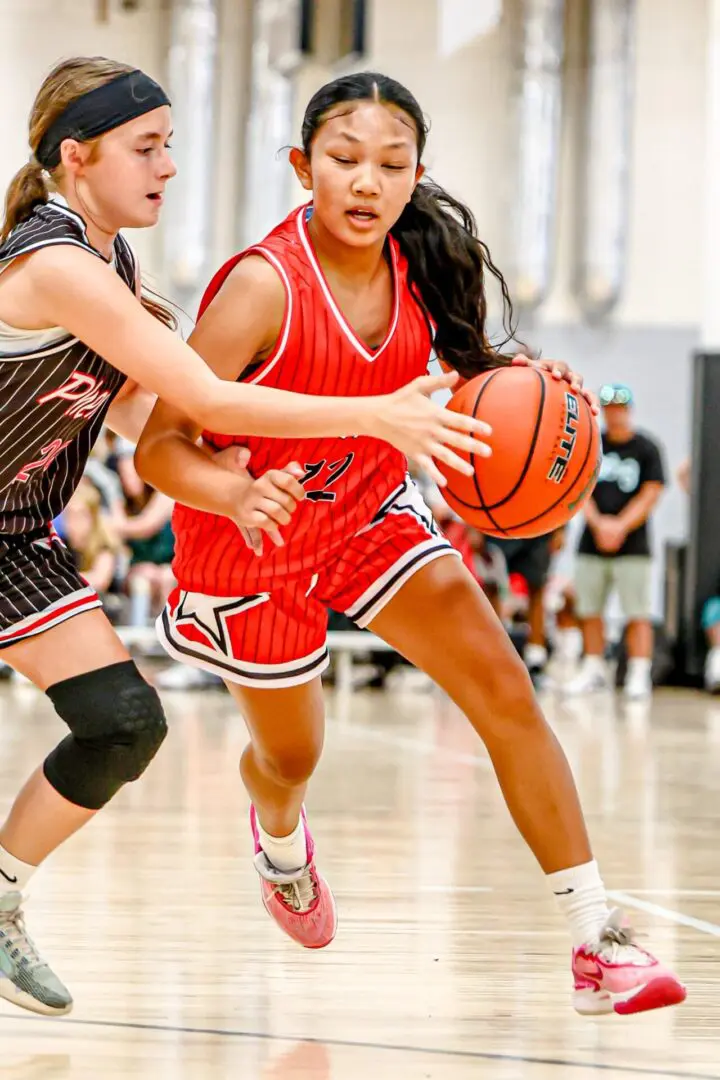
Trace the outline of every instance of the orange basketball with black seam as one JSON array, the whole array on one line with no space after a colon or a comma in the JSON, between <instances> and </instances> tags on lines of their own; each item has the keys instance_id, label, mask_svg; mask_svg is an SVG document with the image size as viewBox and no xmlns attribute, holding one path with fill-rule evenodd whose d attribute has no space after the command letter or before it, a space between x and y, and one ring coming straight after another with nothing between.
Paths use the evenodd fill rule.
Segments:
<instances>
[{"instance_id":1,"label":"orange basketball with black seam","mask_svg":"<svg viewBox=\"0 0 720 1080\"><path fill-rule=\"evenodd\" d=\"M451 508L465 521L490 536L526 538L546 534L566 524L583 507L595 487L601 459L601 440L597 421L585 399L570 388L569 384L533 367L500 367L471 380L455 393L447 407L476 417L492 425L493 433L489 439L493 452L490 458L456 452L473 463L474 475L466 476L440 462L436 463L449 482L441 492Z\"/></svg>"}]
</instances>

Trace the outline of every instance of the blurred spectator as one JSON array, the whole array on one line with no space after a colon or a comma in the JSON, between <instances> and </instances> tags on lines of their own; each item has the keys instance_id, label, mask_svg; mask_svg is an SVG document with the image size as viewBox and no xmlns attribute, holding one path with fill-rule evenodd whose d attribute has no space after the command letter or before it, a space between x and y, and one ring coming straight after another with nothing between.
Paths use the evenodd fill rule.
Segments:
<instances>
[{"instance_id":1,"label":"blurred spectator","mask_svg":"<svg viewBox=\"0 0 720 1080\"><path fill-rule=\"evenodd\" d=\"M705 661L704 676L705 687L711 694L720 694L720 596L713 596L706 601L702 610L702 627L705 634L708 650Z\"/></svg>"},{"instance_id":2,"label":"blurred spectator","mask_svg":"<svg viewBox=\"0 0 720 1080\"><path fill-rule=\"evenodd\" d=\"M705 661L704 672L704 684L707 691L713 694L720 694L720 595L716 595L707 599L703 606L701 618L701 623L705 636L708 649ZM691 495L691 459L685 459L679 467L676 475L679 485L686 494Z\"/></svg>"},{"instance_id":3,"label":"blurred spectator","mask_svg":"<svg viewBox=\"0 0 720 1080\"><path fill-rule=\"evenodd\" d=\"M494 540L504 555L510 576L519 575L523 578L527 589L527 618L529 633L523 652L524 660L534 681L541 681L547 664L548 656L545 626L545 591L548 580L551 560L550 534L527 539L511 538Z\"/></svg>"},{"instance_id":4,"label":"blurred spectator","mask_svg":"<svg viewBox=\"0 0 720 1080\"><path fill-rule=\"evenodd\" d=\"M686 494L690 494L691 476L691 460L688 458L683 461L677 469L676 478L680 487Z\"/></svg>"},{"instance_id":5,"label":"blurred spectator","mask_svg":"<svg viewBox=\"0 0 720 1080\"><path fill-rule=\"evenodd\" d=\"M172 499L146 485L134 467L134 446L125 440L118 439L114 450L116 466L125 500L125 510L117 527L120 535L130 549L130 565L127 581L127 588L131 601L130 624L135 627L148 625L160 612L175 582L171 567L174 550L174 538L171 525L171 518L174 504Z\"/></svg>"},{"instance_id":6,"label":"blurred spectator","mask_svg":"<svg viewBox=\"0 0 720 1080\"><path fill-rule=\"evenodd\" d=\"M125 517L125 498L122 485L115 467L115 460L112 454L109 439L101 438L91 452L85 471L84 476L91 481L100 494L103 509L114 530L119 532L119 527Z\"/></svg>"},{"instance_id":7,"label":"blurred spectator","mask_svg":"<svg viewBox=\"0 0 720 1080\"><path fill-rule=\"evenodd\" d=\"M102 596L108 592L113 584L120 566L121 545L102 507L100 493L90 480L84 477L66 507L58 524L60 533L74 557L78 570L86 581Z\"/></svg>"},{"instance_id":8,"label":"blurred spectator","mask_svg":"<svg viewBox=\"0 0 720 1080\"><path fill-rule=\"evenodd\" d=\"M628 667L624 691L628 698L644 698L652 692L651 663L653 647L653 631L651 621L651 562L648 520L656 505L665 482L665 477L660 447L653 438L636 430L633 415L633 394L628 386L616 383L603 386L600 391L605 427L602 438L604 456L598 483L586 510L586 526L581 538L576 562L575 581L578 614L582 620L585 654L579 676L566 686L566 692L573 694L606 689L610 683L604 655L605 649L603 617L607 601L612 591L617 591L627 626Z\"/></svg>"},{"instance_id":9,"label":"blurred spectator","mask_svg":"<svg viewBox=\"0 0 720 1080\"><path fill-rule=\"evenodd\" d=\"M507 617L506 606L510 590L508 571L504 556L493 538L488 538L478 530L458 520L448 520L443 525L443 531L448 539L460 552L466 564L486 594L498 617L504 621Z\"/></svg>"}]
</instances>

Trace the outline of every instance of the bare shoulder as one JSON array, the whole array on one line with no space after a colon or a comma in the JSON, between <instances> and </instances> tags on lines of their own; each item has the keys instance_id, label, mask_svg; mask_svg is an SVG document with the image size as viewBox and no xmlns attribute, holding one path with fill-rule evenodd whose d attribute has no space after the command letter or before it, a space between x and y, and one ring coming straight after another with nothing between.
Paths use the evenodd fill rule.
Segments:
<instances>
[{"instance_id":1,"label":"bare shoulder","mask_svg":"<svg viewBox=\"0 0 720 1080\"><path fill-rule=\"evenodd\" d=\"M90 251L77 244L52 244L16 258L0 277L0 287L2 291L2 318L14 325L30 328L37 327L64 326L78 337L87 328L92 316L101 309L119 307L127 315L125 304L127 290L111 266Z\"/></svg>"},{"instance_id":2,"label":"bare shoulder","mask_svg":"<svg viewBox=\"0 0 720 1080\"><path fill-rule=\"evenodd\" d=\"M268 313L279 314L281 321L284 310L286 299L284 286L278 270L266 259L260 255L249 255L239 261L226 278L208 310L217 305L234 306L238 304Z\"/></svg>"},{"instance_id":3,"label":"bare shoulder","mask_svg":"<svg viewBox=\"0 0 720 1080\"><path fill-rule=\"evenodd\" d=\"M107 265L100 257L79 243L68 242L51 243L24 256L25 263L32 271L35 276L69 267L87 267L97 269Z\"/></svg>"},{"instance_id":4,"label":"bare shoulder","mask_svg":"<svg viewBox=\"0 0 720 1080\"><path fill-rule=\"evenodd\" d=\"M24 275L36 286L44 290L49 289L67 291L74 287L86 291L90 289L102 289L106 283L112 288L113 284L119 284L119 279L112 266L97 255L81 246L70 243L48 245L24 257Z\"/></svg>"},{"instance_id":5,"label":"bare shoulder","mask_svg":"<svg viewBox=\"0 0 720 1080\"><path fill-rule=\"evenodd\" d=\"M261 359L271 351L281 331L285 315L286 301L285 289L278 272L261 256L249 255L238 263L228 275L219 291L198 322L189 343L201 354L222 377L235 378L255 358ZM224 353L234 357L231 367L219 360Z\"/></svg>"}]
</instances>

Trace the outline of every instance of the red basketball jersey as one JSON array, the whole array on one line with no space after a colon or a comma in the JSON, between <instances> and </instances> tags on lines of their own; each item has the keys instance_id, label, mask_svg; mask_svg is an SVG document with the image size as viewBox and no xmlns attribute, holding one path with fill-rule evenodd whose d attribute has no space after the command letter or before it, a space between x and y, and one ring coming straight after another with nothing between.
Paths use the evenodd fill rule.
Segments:
<instances>
[{"instance_id":1,"label":"red basketball jersey","mask_svg":"<svg viewBox=\"0 0 720 1080\"><path fill-rule=\"evenodd\" d=\"M177 505L172 519L176 538L175 574L182 589L217 595L243 595L253 591L268 591L277 580L310 575L340 554L347 540L371 522L390 493L402 483L407 469L406 458L387 443L370 437L295 439L231 436L205 431L204 440L219 450L234 444L246 446L251 450L250 470L255 477L296 460L303 466L306 497L282 532L286 547L276 548L266 537L264 555L259 559L246 548L236 526L229 519ZM201 317L235 265L249 254L264 256L278 272L287 291L284 321L272 354L244 377L248 383L314 395L357 396L389 394L426 372L432 344L429 320L407 280L407 263L393 237L388 238L394 293L392 316L385 340L374 352L360 341L337 306L312 245L307 226L312 207L304 206L292 212L261 244L251 247L226 263L211 282L199 308Z\"/></svg>"}]
</instances>

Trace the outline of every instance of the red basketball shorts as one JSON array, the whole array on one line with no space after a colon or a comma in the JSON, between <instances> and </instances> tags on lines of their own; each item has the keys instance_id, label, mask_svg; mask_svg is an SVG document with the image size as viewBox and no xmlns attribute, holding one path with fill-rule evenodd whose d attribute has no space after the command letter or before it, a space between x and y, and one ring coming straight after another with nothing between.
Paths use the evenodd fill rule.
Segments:
<instances>
[{"instance_id":1,"label":"red basketball shorts","mask_svg":"<svg viewBox=\"0 0 720 1080\"><path fill-rule=\"evenodd\" d=\"M459 552L440 533L415 484L408 478L388 499L371 523L350 538L337 560L321 567L305 579L281 582L270 592L240 596L214 596L174 589L156 625L160 641L173 659L213 672L228 681L250 687L277 688L302 684L321 674L328 664L327 635L327 608L346 614L362 629L368 625L414 573L434 559Z\"/></svg>"}]
</instances>

